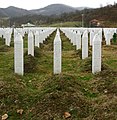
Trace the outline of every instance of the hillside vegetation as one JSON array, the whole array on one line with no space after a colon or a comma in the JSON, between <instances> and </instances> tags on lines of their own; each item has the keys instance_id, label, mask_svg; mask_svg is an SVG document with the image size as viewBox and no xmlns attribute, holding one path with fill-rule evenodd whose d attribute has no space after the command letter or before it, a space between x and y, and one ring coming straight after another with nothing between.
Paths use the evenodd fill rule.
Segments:
<instances>
[{"instance_id":1,"label":"hillside vegetation","mask_svg":"<svg viewBox=\"0 0 117 120\"><path fill-rule=\"evenodd\" d=\"M59 24L59 28L61 25L61 23L72 22L80 22L81 24L82 18L82 14L84 14L84 19L83 17L85 27L90 27L90 21L94 19L98 20L101 24L101 27L117 27L117 5L115 2L114 5L109 5L107 6L94 9L83 7L85 8L75 8L61 4L53 4L45 7L41 9L29 10L18 8L11 6L7 8L0 8L0 23L1 27L6 27L14 25L17 27L21 27L22 24L27 23L29 22L34 24L37 26L45 26L49 25L52 26L53 24L58 26L58 22ZM68 26L70 25L66 26L64 27L70 27ZM80 25L76 26L74 27L80 27L78 26ZM81 25L80 26L81 28Z\"/></svg>"},{"instance_id":2,"label":"hillside vegetation","mask_svg":"<svg viewBox=\"0 0 117 120\"><path fill-rule=\"evenodd\" d=\"M107 46L103 45L102 50L102 72L94 75L91 72L91 54L86 60L81 60L81 51L76 51L74 46L70 43L69 39L65 37L64 33L61 32L62 46L62 73L59 75L53 75L53 42L56 32L54 32L51 36L47 38L43 45L42 43L40 48L35 48L35 58L27 54L27 35L24 40L25 70L25 76L20 76L14 73L14 53L13 43L11 47L4 46L4 40L0 37L0 117L5 114L9 115L8 116L8 120L65 120L65 112L67 112L72 116L67 120L116 120L117 118L117 67L117 45ZM91 49L89 46L90 51L91 53Z\"/></svg>"}]
</instances>

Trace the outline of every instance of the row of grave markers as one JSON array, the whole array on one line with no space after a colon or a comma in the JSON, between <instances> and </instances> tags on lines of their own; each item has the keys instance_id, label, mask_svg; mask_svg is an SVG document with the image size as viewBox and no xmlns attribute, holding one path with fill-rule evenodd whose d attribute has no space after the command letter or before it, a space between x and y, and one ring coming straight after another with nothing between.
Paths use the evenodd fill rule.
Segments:
<instances>
[{"instance_id":1,"label":"row of grave markers","mask_svg":"<svg viewBox=\"0 0 117 120\"><path fill-rule=\"evenodd\" d=\"M100 72L101 70L101 51L102 39L102 35L104 31L105 42L106 40L106 45L110 45L110 41L113 37L114 33L117 33L117 29L115 28L110 28L112 29L106 28L86 28L88 29L84 28L74 28L76 29L72 28L73 29L69 28L61 28L61 31L63 31L67 37L72 41L70 42L74 44L72 45L76 45L76 48L77 50L82 48L82 59L84 59L88 57L88 34L90 34L90 46L92 46L92 72L93 74L97 72Z\"/></svg>"},{"instance_id":2,"label":"row of grave markers","mask_svg":"<svg viewBox=\"0 0 117 120\"><path fill-rule=\"evenodd\" d=\"M83 31L81 36L81 32L78 30L74 32L74 31L72 32L69 30L65 28L61 28L61 31L63 31L67 37L72 41L70 42L77 46L76 49L81 49L82 46L82 59L84 59L88 57L88 32L86 29L84 32ZM92 39L90 39L90 45L92 45L92 72L93 74L97 72L100 72L101 70L101 48L102 42L101 44L102 40L102 31L100 30L99 29ZM54 42L54 74L58 74L61 73L61 53L62 55L61 50L61 43L60 34L57 30L57 32ZM91 35L90 37L92 37Z\"/></svg>"},{"instance_id":3,"label":"row of grave markers","mask_svg":"<svg viewBox=\"0 0 117 120\"><path fill-rule=\"evenodd\" d=\"M16 33L16 31L15 31L14 46L14 62L15 60L14 64L15 62L14 67L15 73L20 74L18 75L23 75L24 73L24 55L23 50L24 52L23 47L23 38L21 34L20 33ZM34 56L34 46L35 46L39 47L39 43L43 43L43 41L56 29L54 28L49 28L51 29L46 29L46 31L45 31L43 36L42 32L40 36L38 31L37 30L34 35L34 32L30 30L28 32L28 54L32 54L30 55ZM38 38L37 36L38 34ZM34 38L35 35L35 39Z\"/></svg>"},{"instance_id":4,"label":"row of grave markers","mask_svg":"<svg viewBox=\"0 0 117 120\"><path fill-rule=\"evenodd\" d=\"M113 37L113 34L116 33L117 29L115 28L74 28L60 28L71 41L72 44L77 46L76 47L77 50L82 48L82 59L84 59L88 57L88 34L90 34L90 44L92 47L92 73L95 73L101 71L101 47L102 37L102 33L104 34L105 40L107 45L110 45L110 41ZM23 42L23 37L27 32L28 36L28 54L32 54L30 55L34 56L34 46L35 46L39 47L39 43L43 43L43 41L57 28L17 28L13 29L9 28L0 28L0 37L6 38L5 39L5 44L9 46L10 46L11 36L11 35L14 30L14 63L15 73L22 75L24 74L24 69ZM54 40L54 69L53 67L54 74L58 74L61 73L62 65L62 57L61 59L62 53L62 47L60 35L59 31L58 29Z\"/></svg>"},{"instance_id":5,"label":"row of grave markers","mask_svg":"<svg viewBox=\"0 0 117 120\"><path fill-rule=\"evenodd\" d=\"M74 45L76 44L78 50L80 48L81 44L76 42L80 42L80 40L78 41L75 40L75 38L77 39L81 38L78 36L83 35L84 31L87 31L90 35L90 45L92 45L92 41L95 35L100 32L100 37L102 37L102 33L103 33L105 38L106 44L106 45L110 45L111 44L110 41L113 37L114 33L117 33L117 28L64 28L69 31L66 31L66 35L68 35L68 36L71 40L71 41L73 44ZM19 33L23 36L30 31L32 31L35 36L36 38L37 36L37 42L35 39L35 46L38 46L39 48L38 39L39 39L38 36L40 36L40 40L43 41L44 38L46 33L45 31L48 29L52 29L51 28L41 27L36 27L32 28L0 28L0 37L3 37L5 40L5 45L10 46L10 44L13 31L14 33L14 38L16 34Z\"/></svg>"},{"instance_id":6,"label":"row of grave markers","mask_svg":"<svg viewBox=\"0 0 117 120\"><path fill-rule=\"evenodd\" d=\"M75 41L75 37L76 39L79 38L80 35L83 35L84 31L87 31L90 35L90 45L92 45L92 41L95 35L100 31L100 35L101 35L100 37L102 37L102 34L103 33L105 38L106 44L106 45L110 45L111 44L110 41L113 37L114 33L117 33L117 28L65 28L68 30L66 34L66 35L69 34L69 38L73 41L70 42L73 42L73 46L74 44L78 45L77 44L76 42L79 42L79 41ZM5 39L5 45L10 46L11 38L13 32L14 30L14 36L15 38L15 34L19 33L23 36L31 30L33 33L33 35L34 33L36 38L36 35L38 40L38 36L42 35L41 36L41 40L43 41L45 34L45 30L49 29L45 27L41 28L43 27L38 28L40 27L35 27L33 28L0 28L0 37L6 38ZM39 47L38 42L39 41L35 41L35 45ZM79 44L79 46L77 46L77 49L81 48L80 47L80 43ZM55 27L54 29L56 29Z\"/></svg>"}]
</instances>

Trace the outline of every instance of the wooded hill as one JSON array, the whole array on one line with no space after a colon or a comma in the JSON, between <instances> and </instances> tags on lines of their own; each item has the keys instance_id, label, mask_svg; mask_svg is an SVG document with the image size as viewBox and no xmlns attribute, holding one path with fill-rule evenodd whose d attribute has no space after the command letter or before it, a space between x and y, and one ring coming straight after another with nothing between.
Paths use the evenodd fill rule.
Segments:
<instances>
[{"instance_id":1,"label":"wooded hill","mask_svg":"<svg viewBox=\"0 0 117 120\"><path fill-rule=\"evenodd\" d=\"M86 27L89 27L89 23L92 19L96 19L100 21L103 27L115 27L117 26L116 22L117 24L117 4L113 4L115 5L110 5L103 7L95 9L86 9L79 11L81 10L76 10L75 12L63 13L59 15L52 15L48 16L42 15L34 15L36 14L22 16L20 17L16 17L10 18L10 25L11 27L14 23L16 26L20 26L21 24L29 22L34 24L37 25L50 25L56 23L60 23L77 21L81 22L82 20L82 14L84 14L84 22ZM77 26L78 25L74 26L77 27Z\"/></svg>"}]
</instances>

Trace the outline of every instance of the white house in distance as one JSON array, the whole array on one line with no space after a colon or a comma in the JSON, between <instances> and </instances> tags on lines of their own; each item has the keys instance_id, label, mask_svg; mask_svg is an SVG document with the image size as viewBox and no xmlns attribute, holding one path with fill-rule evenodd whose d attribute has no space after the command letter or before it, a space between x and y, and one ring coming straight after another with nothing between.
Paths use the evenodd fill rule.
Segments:
<instances>
[{"instance_id":1,"label":"white house in distance","mask_svg":"<svg viewBox=\"0 0 117 120\"><path fill-rule=\"evenodd\" d=\"M35 27L35 25L30 23L25 23L27 24L23 24L20 26L25 27Z\"/></svg>"}]
</instances>

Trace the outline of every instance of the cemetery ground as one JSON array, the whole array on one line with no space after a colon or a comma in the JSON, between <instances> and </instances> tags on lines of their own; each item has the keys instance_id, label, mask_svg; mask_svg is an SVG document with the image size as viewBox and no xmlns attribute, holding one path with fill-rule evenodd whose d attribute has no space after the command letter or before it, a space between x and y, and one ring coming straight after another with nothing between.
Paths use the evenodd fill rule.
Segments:
<instances>
[{"instance_id":1,"label":"cemetery ground","mask_svg":"<svg viewBox=\"0 0 117 120\"><path fill-rule=\"evenodd\" d=\"M73 120L117 120L117 45L113 44L109 46L103 45L102 48L102 72L93 75L91 71L91 47L89 47L89 56L86 60L81 60L81 50L76 51L74 46L70 43L69 39L64 36L64 33L61 32L62 46L62 73L59 75L53 75L53 42L55 35L55 31L41 46L40 48L35 48L35 57L29 56L27 54L27 37L26 35L24 41L25 75L21 76L14 74L14 56L13 41L10 48L4 45L4 41L0 39L0 117L5 114L9 115L8 116L8 120L66 120L64 119Z\"/></svg>"}]
</instances>

